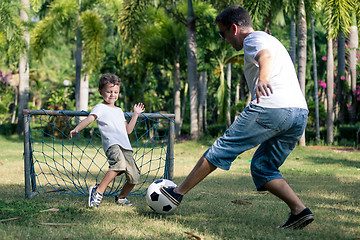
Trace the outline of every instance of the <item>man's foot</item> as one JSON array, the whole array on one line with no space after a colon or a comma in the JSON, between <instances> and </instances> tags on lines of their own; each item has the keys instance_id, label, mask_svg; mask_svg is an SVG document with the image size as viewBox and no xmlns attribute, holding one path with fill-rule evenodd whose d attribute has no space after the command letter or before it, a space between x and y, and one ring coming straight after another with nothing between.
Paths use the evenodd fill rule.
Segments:
<instances>
[{"instance_id":1,"label":"man's foot","mask_svg":"<svg viewBox=\"0 0 360 240\"><path fill-rule=\"evenodd\" d=\"M314 217L312 213L309 208L305 208L303 211L296 215L290 213L288 218L286 222L282 225L278 226L278 228L285 229L302 229L313 221L314 221Z\"/></svg>"},{"instance_id":2,"label":"man's foot","mask_svg":"<svg viewBox=\"0 0 360 240\"><path fill-rule=\"evenodd\" d=\"M127 206L132 206L132 204L128 199L124 197L125 198L120 198L117 196L115 196L115 203L120 205Z\"/></svg>"},{"instance_id":3,"label":"man's foot","mask_svg":"<svg viewBox=\"0 0 360 240\"><path fill-rule=\"evenodd\" d=\"M103 195L101 194L96 191L97 187L98 186L91 186L89 189L89 195L88 206L91 207L96 207L96 209L99 205L102 199Z\"/></svg>"},{"instance_id":4,"label":"man's foot","mask_svg":"<svg viewBox=\"0 0 360 240\"><path fill-rule=\"evenodd\" d=\"M171 187L163 186L160 188L160 192L166 197L174 204L177 206L181 203L183 197L184 196L175 192L174 191L175 187Z\"/></svg>"}]
</instances>

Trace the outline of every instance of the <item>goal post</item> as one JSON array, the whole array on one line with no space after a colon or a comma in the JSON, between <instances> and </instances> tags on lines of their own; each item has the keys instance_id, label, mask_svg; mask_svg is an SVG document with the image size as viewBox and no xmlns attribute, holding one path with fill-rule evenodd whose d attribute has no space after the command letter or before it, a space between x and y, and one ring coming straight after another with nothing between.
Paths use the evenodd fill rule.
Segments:
<instances>
[{"instance_id":1,"label":"goal post","mask_svg":"<svg viewBox=\"0 0 360 240\"><path fill-rule=\"evenodd\" d=\"M101 135L96 124L91 124L70 140L68 138L69 133L83 117L88 116L90 112L84 111L54 110L32 110L24 109L23 113L24 117L24 154L25 198L31 198L40 193L51 195L58 193L63 193L73 195L87 195L89 186L100 183L108 168L108 164L101 143ZM148 186L155 180L161 178L173 180L174 174L174 152L175 126L174 122L175 114L151 113L141 113L133 130L129 137L133 150L134 158L141 173L140 180L130 194L135 195L144 195ZM109 195L118 195L127 178L122 173L109 185L104 194ZM125 116L128 121L133 113L126 111Z\"/></svg>"}]
</instances>

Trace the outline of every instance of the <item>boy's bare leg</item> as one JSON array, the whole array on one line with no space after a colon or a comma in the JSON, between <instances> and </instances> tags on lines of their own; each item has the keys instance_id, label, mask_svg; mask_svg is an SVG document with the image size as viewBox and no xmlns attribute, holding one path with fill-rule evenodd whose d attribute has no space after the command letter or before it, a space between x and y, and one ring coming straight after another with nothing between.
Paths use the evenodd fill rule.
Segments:
<instances>
[{"instance_id":1,"label":"boy's bare leg","mask_svg":"<svg viewBox=\"0 0 360 240\"><path fill-rule=\"evenodd\" d=\"M120 193L119 198L123 198L127 196L131 191L134 188L135 184L133 184L126 182L123 187Z\"/></svg>"},{"instance_id":2,"label":"boy's bare leg","mask_svg":"<svg viewBox=\"0 0 360 240\"><path fill-rule=\"evenodd\" d=\"M108 171L105 176L101 182L98 186L96 190L98 192L101 194L103 194L105 191L109 183L117 176L119 172L115 171Z\"/></svg>"},{"instance_id":3,"label":"boy's bare leg","mask_svg":"<svg viewBox=\"0 0 360 240\"><path fill-rule=\"evenodd\" d=\"M202 156L193 169L183 182L178 188L174 189L174 192L184 195L200 182L208 175L216 169L217 167L215 166L211 163L203 156Z\"/></svg>"},{"instance_id":4,"label":"boy's bare leg","mask_svg":"<svg viewBox=\"0 0 360 240\"><path fill-rule=\"evenodd\" d=\"M296 194L289 185L284 179L274 179L264 184L264 187L270 192L282 200L288 205L291 210L291 213L295 215L299 213L306 208L304 204L301 201Z\"/></svg>"}]
</instances>

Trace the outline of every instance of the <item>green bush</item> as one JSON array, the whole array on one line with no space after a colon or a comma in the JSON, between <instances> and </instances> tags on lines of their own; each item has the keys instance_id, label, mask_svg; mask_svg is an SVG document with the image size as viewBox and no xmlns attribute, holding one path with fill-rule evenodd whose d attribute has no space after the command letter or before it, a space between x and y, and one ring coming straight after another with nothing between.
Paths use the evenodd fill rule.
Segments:
<instances>
[{"instance_id":1,"label":"green bush","mask_svg":"<svg viewBox=\"0 0 360 240\"><path fill-rule=\"evenodd\" d=\"M360 141L360 133L358 133L359 129L360 129L360 125L341 125L334 128L334 141L338 142L339 145L346 145L346 146L358 144L357 141ZM316 130L315 130L311 128L307 128L305 133L306 141L307 142L314 142L316 137ZM324 128L320 128L320 141L326 142L327 134L327 129L325 126Z\"/></svg>"},{"instance_id":2,"label":"green bush","mask_svg":"<svg viewBox=\"0 0 360 240\"><path fill-rule=\"evenodd\" d=\"M14 134L16 130L17 124L7 123L3 124L1 124L0 127L0 134L2 135L6 135L6 136Z\"/></svg>"},{"instance_id":3,"label":"green bush","mask_svg":"<svg viewBox=\"0 0 360 240\"><path fill-rule=\"evenodd\" d=\"M208 125L207 128L207 134L211 135L213 137L217 137L222 135L226 130L227 129L225 124L211 124L213 125Z\"/></svg>"},{"instance_id":4,"label":"green bush","mask_svg":"<svg viewBox=\"0 0 360 240\"><path fill-rule=\"evenodd\" d=\"M345 139L347 140L356 142L357 138L358 139L360 140L360 136L358 135L357 137L358 132L360 128L360 125L340 125L337 129L337 134L335 135L335 139L340 142L340 141Z\"/></svg>"}]
</instances>

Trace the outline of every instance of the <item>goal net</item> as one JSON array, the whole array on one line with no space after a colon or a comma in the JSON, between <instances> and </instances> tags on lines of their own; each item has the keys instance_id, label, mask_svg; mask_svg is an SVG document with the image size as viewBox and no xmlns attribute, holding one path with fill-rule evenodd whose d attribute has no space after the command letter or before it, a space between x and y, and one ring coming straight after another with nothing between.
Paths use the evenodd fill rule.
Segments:
<instances>
[{"instance_id":1,"label":"goal net","mask_svg":"<svg viewBox=\"0 0 360 240\"><path fill-rule=\"evenodd\" d=\"M25 128L24 139L25 192L25 196L29 198L40 193L50 195L61 193L76 195L88 195L88 188L93 185L99 184L107 172L108 164L102 146L100 133L95 121L69 141L68 134L84 117L88 116L89 112L83 111L24 110L24 124ZM130 194L135 195L144 195L149 184L160 178L173 179L174 149L174 114L148 113L141 113L133 131L129 136L133 151L135 161L141 172L139 183L134 188ZM109 195L118 195L127 178L122 173L110 183L104 194ZM132 113L125 113L126 120L130 120Z\"/></svg>"}]
</instances>

